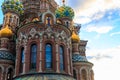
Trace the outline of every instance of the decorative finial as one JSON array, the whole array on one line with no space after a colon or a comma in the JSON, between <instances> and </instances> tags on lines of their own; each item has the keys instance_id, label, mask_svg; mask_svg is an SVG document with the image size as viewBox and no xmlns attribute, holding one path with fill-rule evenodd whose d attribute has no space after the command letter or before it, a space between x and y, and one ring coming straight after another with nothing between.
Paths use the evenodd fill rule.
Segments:
<instances>
[{"instance_id":1,"label":"decorative finial","mask_svg":"<svg viewBox=\"0 0 120 80\"><path fill-rule=\"evenodd\" d=\"M61 1L63 2L63 5L65 5L65 0Z\"/></svg>"}]
</instances>

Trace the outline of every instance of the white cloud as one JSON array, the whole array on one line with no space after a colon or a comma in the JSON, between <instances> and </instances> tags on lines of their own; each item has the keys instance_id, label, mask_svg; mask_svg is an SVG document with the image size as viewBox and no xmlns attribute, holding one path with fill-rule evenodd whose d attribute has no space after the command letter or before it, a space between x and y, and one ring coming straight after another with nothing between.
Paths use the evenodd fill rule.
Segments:
<instances>
[{"instance_id":1,"label":"white cloud","mask_svg":"<svg viewBox=\"0 0 120 80\"><path fill-rule=\"evenodd\" d=\"M83 18L76 17L74 20L75 23L79 23L82 24L80 23L85 24L91 22L91 19L87 17L83 17Z\"/></svg>"},{"instance_id":2,"label":"white cloud","mask_svg":"<svg viewBox=\"0 0 120 80\"><path fill-rule=\"evenodd\" d=\"M117 46L117 47L106 49L88 49L87 52L87 56L93 56L88 60L94 64L94 67L93 67L95 75L95 80L120 80L119 73L117 72L120 72L120 68L119 70L120 66L120 57L119 59L120 55L120 46Z\"/></svg>"},{"instance_id":3,"label":"white cloud","mask_svg":"<svg viewBox=\"0 0 120 80\"><path fill-rule=\"evenodd\" d=\"M87 26L85 30L88 32L96 32L100 34L107 33L114 28L111 26Z\"/></svg>"},{"instance_id":4,"label":"white cloud","mask_svg":"<svg viewBox=\"0 0 120 80\"><path fill-rule=\"evenodd\" d=\"M94 20L98 20L104 17L105 14L108 10L119 9L120 7L119 3L120 5L120 0L85 0L84 3L80 4L79 7L78 6L75 10L76 15L75 20L76 18L81 16L86 18L87 17L91 19L91 21ZM88 23L87 19L86 21L86 23ZM81 18L78 19L81 20ZM84 25L85 23L85 22L83 23Z\"/></svg>"},{"instance_id":5,"label":"white cloud","mask_svg":"<svg viewBox=\"0 0 120 80\"><path fill-rule=\"evenodd\" d=\"M75 14L75 16L74 21L81 24L85 24L90 22L94 20L98 20L104 17L105 13L110 10L119 9L120 7L119 3L120 5L120 0L73 0L75 1L71 0L66 0L66 5L70 6L68 5L70 5L74 8ZM61 0L60 0L56 0L61 6L62 2ZM107 17L111 19L111 16Z\"/></svg>"},{"instance_id":6,"label":"white cloud","mask_svg":"<svg viewBox=\"0 0 120 80\"><path fill-rule=\"evenodd\" d=\"M113 32L115 33L111 33L110 36L119 35L120 35L120 32Z\"/></svg>"}]
</instances>

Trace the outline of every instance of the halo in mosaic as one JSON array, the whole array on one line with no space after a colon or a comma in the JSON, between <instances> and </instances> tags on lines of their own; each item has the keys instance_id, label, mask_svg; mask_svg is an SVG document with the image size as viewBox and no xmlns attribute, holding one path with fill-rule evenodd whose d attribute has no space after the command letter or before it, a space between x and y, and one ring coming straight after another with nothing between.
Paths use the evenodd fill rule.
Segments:
<instances>
[{"instance_id":1,"label":"halo in mosaic","mask_svg":"<svg viewBox=\"0 0 120 80\"><path fill-rule=\"evenodd\" d=\"M56 18L69 17L67 18L73 19L74 17L74 13L73 9L68 6L64 6L66 5L60 7L55 11L56 17Z\"/></svg>"},{"instance_id":2,"label":"halo in mosaic","mask_svg":"<svg viewBox=\"0 0 120 80\"><path fill-rule=\"evenodd\" d=\"M73 62L88 62L88 61L85 56L81 56L80 54L73 54L72 59Z\"/></svg>"},{"instance_id":3,"label":"halo in mosaic","mask_svg":"<svg viewBox=\"0 0 120 80\"><path fill-rule=\"evenodd\" d=\"M15 58L12 53L8 52L9 51L0 50L0 59L9 60L13 60L14 62Z\"/></svg>"},{"instance_id":4,"label":"halo in mosaic","mask_svg":"<svg viewBox=\"0 0 120 80\"><path fill-rule=\"evenodd\" d=\"M7 12L8 11L14 11L19 14L22 14L24 11L22 3L18 0L7 0L3 2L1 8L2 6L3 13Z\"/></svg>"}]
</instances>

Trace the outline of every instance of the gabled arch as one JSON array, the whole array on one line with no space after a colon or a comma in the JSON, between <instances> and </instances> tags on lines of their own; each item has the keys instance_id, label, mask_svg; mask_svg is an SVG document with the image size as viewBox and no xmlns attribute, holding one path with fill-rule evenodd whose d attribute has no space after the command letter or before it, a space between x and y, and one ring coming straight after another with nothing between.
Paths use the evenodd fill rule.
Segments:
<instances>
[{"instance_id":1,"label":"gabled arch","mask_svg":"<svg viewBox=\"0 0 120 80\"><path fill-rule=\"evenodd\" d=\"M50 11L48 10L47 12L43 13L42 18L42 22L45 22L44 19L47 14L51 15L53 18L53 22L55 25L56 19L56 18L54 14Z\"/></svg>"}]
</instances>

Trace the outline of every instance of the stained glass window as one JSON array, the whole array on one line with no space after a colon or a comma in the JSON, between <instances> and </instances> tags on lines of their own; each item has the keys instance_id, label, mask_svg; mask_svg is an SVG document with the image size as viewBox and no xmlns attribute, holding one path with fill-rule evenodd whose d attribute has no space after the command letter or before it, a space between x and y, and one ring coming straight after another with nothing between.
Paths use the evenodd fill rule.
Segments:
<instances>
[{"instance_id":1,"label":"stained glass window","mask_svg":"<svg viewBox=\"0 0 120 80\"><path fill-rule=\"evenodd\" d=\"M60 70L64 70L64 51L63 46L60 46L59 50L60 48Z\"/></svg>"},{"instance_id":2,"label":"stained glass window","mask_svg":"<svg viewBox=\"0 0 120 80\"><path fill-rule=\"evenodd\" d=\"M52 67L52 45L50 44L46 44L45 49L45 62L46 66L45 64L46 69L51 69Z\"/></svg>"},{"instance_id":3,"label":"stained glass window","mask_svg":"<svg viewBox=\"0 0 120 80\"><path fill-rule=\"evenodd\" d=\"M21 54L20 67L20 73L24 72L23 71L24 59L24 48L21 49Z\"/></svg>"},{"instance_id":4,"label":"stained glass window","mask_svg":"<svg viewBox=\"0 0 120 80\"><path fill-rule=\"evenodd\" d=\"M38 45L35 44L31 45L31 53L30 58L31 56L31 62L30 66L31 70L35 70L36 69L36 65L37 53L37 46Z\"/></svg>"}]
</instances>

